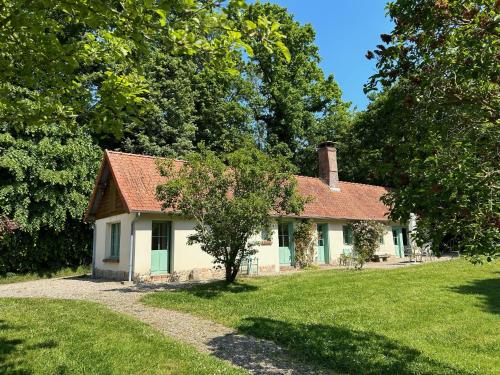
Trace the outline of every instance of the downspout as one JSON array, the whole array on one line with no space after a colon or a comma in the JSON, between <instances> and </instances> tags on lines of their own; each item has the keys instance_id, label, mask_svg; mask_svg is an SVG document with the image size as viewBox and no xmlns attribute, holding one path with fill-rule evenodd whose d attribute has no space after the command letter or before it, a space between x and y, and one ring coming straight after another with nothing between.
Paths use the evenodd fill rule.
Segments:
<instances>
[{"instance_id":1,"label":"downspout","mask_svg":"<svg viewBox=\"0 0 500 375\"><path fill-rule=\"evenodd\" d=\"M93 233L92 252L92 272L91 276L92 278L96 278L96 265L95 267L96 261L96 227L95 220L92 226Z\"/></svg>"},{"instance_id":2,"label":"downspout","mask_svg":"<svg viewBox=\"0 0 500 375\"><path fill-rule=\"evenodd\" d=\"M128 277L128 282L131 283L134 269L135 247L135 222L140 215L140 213L135 213L134 219L133 219L131 223L130 240L129 258Z\"/></svg>"}]
</instances>

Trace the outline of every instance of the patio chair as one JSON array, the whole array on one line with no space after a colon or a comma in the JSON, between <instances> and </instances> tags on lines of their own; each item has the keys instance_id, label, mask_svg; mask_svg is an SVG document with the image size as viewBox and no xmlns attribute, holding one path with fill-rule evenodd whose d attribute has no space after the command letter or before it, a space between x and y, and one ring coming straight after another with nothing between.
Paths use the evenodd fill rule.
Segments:
<instances>
[{"instance_id":1,"label":"patio chair","mask_svg":"<svg viewBox=\"0 0 500 375\"><path fill-rule=\"evenodd\" d=\"M339 258L339 265L342 266L350 267L352 266L354 262L354 258L353 257L354 255L350 248L344 248L342 253Z\"/></svg>"},{"instance_id":2,"label":"patio chair","mask_svg":"<svg viewBox=\"0 0 500 375\"><path fill-rule=\"evenodd\" d=\"M411 263L414 258L416 263L417 259L417 254L415 253L410 245L404 246L404 250L403 248L404 254L404 259L409 258L409 260Z\"/></svg>"},{"instance_id":3,"label":"patio chair","mask_svg":"<svg viewBox=\"0 0 500 375\"><path fill-rule=\"evenodd\" d=\"M240 272L241 274L250 275L258 275L259 273L258 257L252 257L254 258L249 257L251 258L247 258L243 259L240 265Z\"/></svg>"}]
</instances>

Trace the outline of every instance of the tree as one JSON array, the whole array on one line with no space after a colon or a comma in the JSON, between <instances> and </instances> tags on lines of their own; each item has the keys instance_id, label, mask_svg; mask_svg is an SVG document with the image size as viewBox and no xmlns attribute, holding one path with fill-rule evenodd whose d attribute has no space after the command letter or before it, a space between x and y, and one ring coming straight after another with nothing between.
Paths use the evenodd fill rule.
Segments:
<instances>
[{"instance_id":1,"label":"tree","mask_svg":"<svg viewBox=\"0 0 500 375\"><path fill-rule=\"evenodd\" d=\"M82 215L87 205L101 154L89 134L80 129L65 130L56 124L49 124L32 131L16 131L15 127L0 122L0 206L2 214L12 219L18 227L15 232L5 236L0 245L0 271L39 271L38 267L47 268L51 265L56 268L56 263L67 265L66 261L80 257L75 254L90 253L89 240L80 240L86 236L90 239L88 226L82 223ZM67 238L65 242L61 237Z\"/></svg>"},{"instance_id":2,"label":"tree","mask_svg":"<svg viewBox=\"0 0 500 375\"><path fill-rule=\"evenodd\" d=\"M194 86L194 82L196 75L196 67L192 58L186 57L173 56L166 52L156 51L144 65L144 69L148 86L148 91L145 97L147 103L143 108L140 119L134 118L124 124L123 135L121 139L112 138L107 143L109 148L119 148L127 152L158 156L181 157L186 153L193 150L197 127L195 122L197 118L196 105L198 94Z\"/></svg>"},{"instance_id":3,"label":"tree","mask_svg":"<svg viewBox=\"0 0 500 375\"><path fill-rule=\"evenodd\" d=\"M255 87L255 93L249 102L258 139L263 145L285 143L293 153L293 161L304 174L313 175L317 172L316 151L317 145L324 140L336 141L348 125L350 119L349 104L341 100L341 91L331 74L326 77L319 65L320 59L318 48L315 44L315 32L310 24L300 25L284 7L267 3L257 3L248 7L246 18L254 21L262 17L275 20L281 25L279 31L286 36L282 41L291 55L289 63L282 55L274 54L265 46L251 40L246 41L252 47L253 53L245 67L245 72Z\"/></svg>"},{"instance_id":4,"label":"tree","mask_svg":"<svg viewBox=\"0 0 500 375\"><path fill-rule=\"evenodd\" d=\"M365 263L371 259L379 247L380 245L380 238L383 234L385 230L384 225L380 222L369 220L359 220L350 222L350 225L353 231L353 250L355 254L356 269L361 269Z\"/></svg>"},{"instance_id":5,"label":"tree","mask_svg":"<svg viewBox=\"0 0 500 375\"><path fill-rule=\"evenodd\" d=\"M293 176L294 169L285 156L277 152L264 153L248 143L245 147L221 156L202 147L200 153L192 153L187 156L186 161L178 170L171 159L159 164L160 173L167 178L167 182L157 188L157 197L164 202L163 207L168 208L195 220L195 234L190 237L189 243L200 243L202 250L214 257L214 263L224 267L226 281L233 282L237 276L242 260L254 254L256 242L250 240L263 229L269 230L272 222L272 215L300 213L305 202L304 198L299 196L296 191L296 182Z\"/></svg>"},{"instance_id":6,"label":"tree","mask_svg":"<svg viewBox=\"0 0 500 375\"><path fill-rule=\"evenodd\" d=\"M76 243L80 242L82 261L89 258L89 228L80 222L95 178L100 150L99 145L112 148L124 145L133 150L150 153L177 154L190 147L194 132L191 113L182 109L193 105L188 97L182 97L186 90L173 93L172 84L182 83L182 79L172 80L166 85L151 85L151 76L158 72L142 62L158 61L164 56L172 68L181 63L183 56L202 57L205 65L233 75L235 63L241 61L241 49L251 53L251 49L241 38L256 39L274 50L283 36L265 18L255 25L245 23L243 12L247 4L240 0L230 0L225 2L168 0L159 2L128 0L118 2L73 0L63 2L8 0L3 2L0 14L0 143L0 216L12 218L19 226L19 230L3 239L1 245L3 265L16 271L28 269L30 264L42 266L58 263L55 256L67 255L59 263L72 262ZM143 118L156 128L146 129L135 138L131 136L137 129ZM161 108L155 106L166 98L160 92L169 87L170 102ZM164 141L154 145L151 139L156 137ZM166 116L159 116L162 110L170 111ZM55 261L48 261L52 253ZM124 132L127 137L121 142ZM57 236L58 241L50 241Z\"/></svg>"},{"instance_id":7,"label":"tree","mask_svg":"<svg viewBox=\"0 0 500 375\"><path fill-rule=\"evenodd\" d=\"M9 0L4 2L0 16L0 44L2 51L0 58L0 106L5 120L23 126L31 127L41 123L62 121L91 124L99 130L119 134L124 120L138 115L147 89L140 63L156 47L154 43L160 35L164 45L168 45L171 54L190 55L210 55L209 61L220 70L234 71L234 57L240 58L239 47L251 52L251 48L241 38L256 39L271 49L283 38L276 27L271 29L267 20L248 26L241 11L247 6L243 0L230 0L222 4L214 1L185 1L169 0L160 2L129 0L120 2L75 0L67 2Z\"/></svg>"},{"instance_id":8,"label":"tree","mask_svg":"<svg viewBox=\"0 0 500 375\"><path fill-rule=\"evenodd\" d=\"M500 99L498 95L498 1L486 0L472 2L459 0L423 0L411 1L399 0L388 5L389 14L396 24L391 34L381 36L383 41L374 52L367 52L368 59L377 56L379 72L372 77L366 88L372 90L381 87L387 90L398 90L399 104L393 107L403 120L398 138L389 138L392 148L392 175L398 175L395 188L384 200L392 206L391 215L392 220L407 221L411 212L418 214L417 239L419 243L432 242L433 250L439 253L442 242L446 239L453 239L456 249L471 257L472 261L490 260L497 257L500 237L498 215L500 209L499 178L499 117Z\"/></svg>"},{"instance_id":9,"label":"tree","mask_svg":"<svg viewBox=\"0 0 500 375\"><path fill-rule=\"evenodd\" d=\"M337 145L339 164L339 174L342 180L394 187L404 184L407 178L405 166L397 155L397 151L404 148L409 135L408 126L401 126L401 124L408 124L409 120L408 112L404 102L405 93L400 84L372 96L372 101L365 110L356 114L347 132L343 134Z\"/></svg>"}]
</instances>

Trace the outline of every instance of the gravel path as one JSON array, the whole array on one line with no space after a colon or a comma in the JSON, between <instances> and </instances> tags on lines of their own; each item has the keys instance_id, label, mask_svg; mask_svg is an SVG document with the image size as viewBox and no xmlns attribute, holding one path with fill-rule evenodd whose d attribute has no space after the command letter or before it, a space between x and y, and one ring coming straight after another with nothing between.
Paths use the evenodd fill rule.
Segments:
<instances>
[{"instance_id":1,"label":"gravel path","mask_svg":"<svg viewBox=\"0 0 500 375\"><path fill-rule=\"evenodd\" d=\"M147 306L139 302L142 295L159 290L165 290L173 287L159 284L132 286L126 286L118 282L96 281L90 279L68 278L49 279L10 284L0 285L0 297L32 297L86 300L99 302L114 310L134 317L150 325L164 334L194 346L199 350L228 361L234 365L241 367L254 374L285 374L289 375L304 374L325 374L330 373L296 362L282 349L273 342L239 334L234 330L225 326L184 313Z\"/></svg>"}]
</instances>

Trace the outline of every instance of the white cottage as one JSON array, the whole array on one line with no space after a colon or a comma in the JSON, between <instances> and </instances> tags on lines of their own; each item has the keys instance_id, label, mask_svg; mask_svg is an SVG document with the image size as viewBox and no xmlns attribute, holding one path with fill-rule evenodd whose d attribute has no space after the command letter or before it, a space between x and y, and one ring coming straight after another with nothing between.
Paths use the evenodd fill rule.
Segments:
<instances>
[{"instance_id":1,"label":"white cottage","mask_svg":"<svg viewBox=\"0 0 500 375\"><path fill-rule=\"evenodd\" d=\"M157 169L154 157L110 151L106 150L86 215L86 220L94 222L93 257L93 276L98 277L134 281L163 279L167 280L212 278L221 276L220 271L214 269L211 256L202 251L199 245L187 245L187 239L194 231L195 222L169 211L162 211L161 204L156 198L156 186L164 181ZM327 141L318 148L320 178L297 176L299 194L314 197L306 206L300 217L310 218L317 224L318 236L318 263L335 264L341 255L351 252L352 245L352 234L347 226L348 220L370 219L383 222L387 229L380 243L379 253L397 257L404 257L404 246L408 245L408 231L406 225L390 222L387 217L388 208L379 200L387 191L385 187L338 181L336 149ZM278 272L284 268L293 266L294 252L293 229L296 218L277 217L274 228L269 238L262 238L253 263L260 273Z\"/></svg>"}]
</instances>

